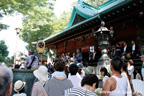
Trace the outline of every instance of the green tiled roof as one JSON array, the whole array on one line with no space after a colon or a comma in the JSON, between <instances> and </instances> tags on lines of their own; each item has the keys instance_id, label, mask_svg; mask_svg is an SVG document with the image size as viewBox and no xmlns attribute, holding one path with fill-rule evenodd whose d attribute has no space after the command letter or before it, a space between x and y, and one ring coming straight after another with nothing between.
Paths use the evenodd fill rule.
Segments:
<instances>
[{"instance_id":1,"label":"green tiled roof","mask_svg":"<svg viewBox=\"0 0 144 96\"><path fill-rule=\"evenodd\" d=\"M78 1L78 2L74 7L69 23L66 29L62 30L62 31L55 34L43 40L45 41L49 40L53 38L55 38L61 34L65 33L70 30L72 30L72 29L77 27L89 21L91 21L96 18L97 18L101 15L112 10L121 6L128 3L129 2L133 0L110 0L101 5L97 7L92 6L86 3L81 0ZM75 18L76 13L77 13L81 16L85 18L87 19L74 25L72 25Z\"/></svg>"},{"instance_id":2,"label":"green tiled roof","mask_svg":"<svg viewBox=\"0 0 144 96\"><path fill-rule=\"evenodd\" d=\"M75 19L76 14L78 14L84 18L87 19L93 16L97 13L98 9L95 7L88 4L81 0L79 0L77 4L73 7L73 9L70 20L67 26L67 28L72 26L73 23Z\"/></svg>"}]
</instances>

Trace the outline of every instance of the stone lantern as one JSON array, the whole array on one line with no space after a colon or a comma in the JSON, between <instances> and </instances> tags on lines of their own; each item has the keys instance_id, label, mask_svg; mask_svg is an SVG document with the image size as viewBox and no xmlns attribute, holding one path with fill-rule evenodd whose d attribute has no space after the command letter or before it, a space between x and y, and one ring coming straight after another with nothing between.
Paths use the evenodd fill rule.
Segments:
<instances>
[{"instance_id":1,"label":"stone lantern","mask_svg":"<svg viewBox=\"0 0 144 96\"><path fill-rule=\"evenodd\" d=\"M110 45L110 40L112 40L114 32L112 26L109 31L105 26L105 22L103 21L102 20L100 28L94 33L95 39L97 40L98 44L98 45L102 47L102 55L97 64L97 67L95 69L95 73L100 79L100 70L102 67L106 67L109 72L110 72L110 68L111 60L108 56L107 54L107 50L106 50L108 45Z\"/></svg>"}]
</instances>

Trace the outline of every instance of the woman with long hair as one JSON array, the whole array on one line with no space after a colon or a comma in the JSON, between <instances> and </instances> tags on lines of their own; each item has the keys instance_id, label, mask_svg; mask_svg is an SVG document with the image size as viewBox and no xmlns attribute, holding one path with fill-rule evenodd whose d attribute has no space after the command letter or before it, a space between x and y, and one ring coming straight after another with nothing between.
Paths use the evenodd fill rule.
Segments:
<instances>
[{"instance_id":1,"label":"woman with long hair","mask_svg":"<svg viewBox=\"0 0 144 96\"><path fill-rule=\"evenodd\" d=\"M122 72L121 75L125 77L127 82L127 96L132 96L132 88L130 87L132 87L130 83L130 80L128 72L128 64L127 63L123 63L121 71Z\"/></svg>"},{"instance_id":2,"label":"woman with long hair","mask_svg":"<svg viewBox=\"0 0 144 96\"><path fill-rule=\"evenodd\" d=\"M110 78L110 75L105 67L102 67L100 70L102 77L103 75L102 86L102 92L104 89L106 80Z\"/></svg>"}]
</instances>

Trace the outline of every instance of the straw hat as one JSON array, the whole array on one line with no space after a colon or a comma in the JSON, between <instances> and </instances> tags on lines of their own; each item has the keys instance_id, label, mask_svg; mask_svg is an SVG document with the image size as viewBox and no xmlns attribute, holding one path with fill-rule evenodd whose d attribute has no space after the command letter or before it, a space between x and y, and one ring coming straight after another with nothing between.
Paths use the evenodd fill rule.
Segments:
<instances>
[{"instance_id":1,"label":"straw hat","mask_svg":"<svg viewBox=\"0 0 144 96\"><path fill-rule=\"evenodd\" d=\"M47 81L49 79L48 76L48 71L47 73L48 69L44 66L43 65L41 66L36 70L33 72L34 76L40 80Z\"/></svg>"},{"instance_id":2,"label":"straw hat","mask_svg":"<svg viewBox=\"0 0 144 96\"><path fill-rule=\"evenodd\" d=\"M27 83L20 80L19 80L15 82L14 86L14 90L17 92L21 91L25 86L26 84Z\"/></svg>"}]
</instances>

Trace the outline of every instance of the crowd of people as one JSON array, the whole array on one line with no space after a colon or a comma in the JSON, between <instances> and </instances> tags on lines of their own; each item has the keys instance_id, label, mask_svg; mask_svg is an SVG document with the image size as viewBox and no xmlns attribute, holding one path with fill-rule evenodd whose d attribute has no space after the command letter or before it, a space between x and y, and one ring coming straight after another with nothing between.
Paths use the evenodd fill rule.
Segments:
<instances>
[{"instance_id":1,"label":"crowd of people","mask_svg":"<svg viewBox=\"0 0 144 96\"><path fill-rule=\"evenodd\" d=\"M99 85L99 81L98 77L90 72L86 72L82 74L84 70L82 64L77 63L73 63L69 65L67 65L67 64L63 59L57 58L53 63L53 71L48 71L52 69L44 65L39 66L33 73L36 78L34 84L32 88L31 96L98 96L95 92ZM103 76L102 85L102 96L136 96L134 92L134 87L132 83L133 75L132 77L133 70L133 66L130 64L134 63L130 60L128 63L123 62L121 58L117 57L116 57L112 59L111 64L111 68L112 74L109 74L108 70L104 67L103 67L98 71L100 71L102 76ZM15 93L13 96L27 96L25 90L26 82L24 81L19 80L15 82L11 81L13 80L13 75L12 71L8 68L6 67L0 66L0 96L10 96L12 89L12 83L14 83L14 87ZM67 75L66 70L66 65L67 67L69 73ZM141 78L138 74L137 77L139 79ZM144 55L142 55L141 58L144 59ZM143 96L144 94L139 95ZM91 71L91 69L88 70Z\"/></svg>"},{"instance_id":2,"label":"crowd of people","mask_svg":"<svg viewBox=\"0 0 144 96\"><path fill-rule=\"evenodd\" d=\"M21 66L15 64L15 68L20 69L36 69L33 73L35 77L35 80L32 89L31 96L97 96L96 92L94 91L98 88L99 84L99 80L97 76L93 74L93 68L89 66L88 67L83 65L83 58L82 53L80 49L77 49L76 53L73 53L71 57L70 53L60 55L55 58L52 63L47 64L39 65L39 61L37 56L34 55L34 51L30 49L29 51L29 55L26 59L26 60L25 64ZM120 47L120 43L116 43L116 46L109 47L108 45L107 49L108 53L107 53L110 58L112 58L111 65L111 70L112 74L104 67L103 67L99 70L103 78L102 81L102 96L135 96L135 91L132 82L133 79L144 80L144 55L140 55L139 50L137 46L133 40L131 42L132 46L130 48L126 42L123 43L124 47ZM15 96L27 96L27 95L24 90L26 85L27 85L25 81L23 81L19 80L15 82L11 81L13 80L13 75L12 71L8 68L1 65L0 68L0 96L10 96L12 89L12 83L14 83L14 88L15 94L12 95ZM98 61L102 54L101 53L101 48L98 48L98 50L94 50L94 53L89 52L89 57L88 59L90 63L93 62L98 62ZM139 70L134 68L134 63L132 59L138 58L140 57L142 62L143 62L141 71L140 75ZM136 72L136 76L134 76L134 71ZM127 61L129 62L125 62L125 59L129 60ZM144 94L141 93L140 96L143 96Z\"/></svg>"},{"instance_id":3,"label":"crowd of people","mask_svg":"<svg viewBox=\"0 0 144 96\"><path fill-rule=\"evenodd\" d=\"M140 54L140 51L138 46L133 39L131 42L131 44L127 44L129 43L125 41L122 42L124 43L116 43L115 45L109 46L107 48L108 54L110 58L114 58L115 56L122 57L124 59L135 59L139 58Z\"/></svg>"},{"instance_id":4,"label":"crowd of people","mask_svg":"<svg viewBox=\"0 0 144 96\"><path fill-rule=\"evenodd\" d=\"M107 46L107 54L110 59L113 59L115 57L119 57L123 59L129 61L127 60L133 59L137 59L141 58L138 56L142 55L140 53L140 51L137 44L136 44L134 40L132 40L130 44L126 41L120 42L118 42L112 45ZM100 46L96 48L94 48L93 52L89 51L90 52L86 52L89 54L83 54L81 51L81 49L77 49L76 52L77 53L69 53L71 52L66 53L62 53L62 54L57 56L56 58L60 58L64 60L64 61L68 63L75 62L73 63L81 62L85 64L87 63L87 65L91 63L97 63L102 55L101 50L102 52L102 48Z\"/></svg>"}]
</instances>

